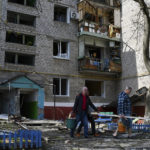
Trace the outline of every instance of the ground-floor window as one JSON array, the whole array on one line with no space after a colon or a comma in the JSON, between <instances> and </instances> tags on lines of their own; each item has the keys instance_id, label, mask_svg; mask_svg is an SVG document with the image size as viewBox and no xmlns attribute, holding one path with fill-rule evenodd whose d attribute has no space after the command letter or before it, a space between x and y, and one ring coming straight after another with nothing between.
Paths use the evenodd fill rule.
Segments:
<instances>
[{"instance_id":1,"label":"ground-floor window","mask_svg":"<svg viewBox=\"0 0 150 150\"><path fill-rule=\"evenodd\" d=\"M54 86L53 87L53 93L54 95L63 96L69 96L69 83L68 79L60 78L54 78L53 81Z\"/></svg>"},{"instance_id":2,"label":"ground-floor window","mask_svg":"<svg viewBox=\"0 0 150 150\"><path fill-rule=\"evenodd\" d=\"M85 86L88 87L89 92L89 96L102 96L103 98L104 94L104 82L102 81L98 81L86 80L85 82Z\"/></svg>"}]
</instances>

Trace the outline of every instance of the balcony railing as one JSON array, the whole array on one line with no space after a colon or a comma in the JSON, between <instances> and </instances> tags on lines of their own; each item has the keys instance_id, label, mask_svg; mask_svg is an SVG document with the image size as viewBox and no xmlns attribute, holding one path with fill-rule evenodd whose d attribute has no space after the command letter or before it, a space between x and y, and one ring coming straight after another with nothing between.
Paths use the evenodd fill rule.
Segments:
<instances>
[{"instance_id":1,"label":"balcony railing","mask_svg":"<svg viewBox=\"0 0 150 150\"><path fill-rule=\"evenodd\" d=\"M95 2L101 4L108 6L115 7L120 7L121 4L119 0L114 0L112 4L111 4L110 0L91 0L91 2Z\"/></svg>"},{"instance_id":2,"label":"balcony railing","mask_svg":"<svg viewBox=\"0 0 150 150\"><path fill-rule=\"evenodd\" d=\"M115 26L114 10L109 11L106 9L101 8L97 6L93 5L94 4L89 2L94 2L94 0L84 0L78 4L79 20L79 36L85 34L90 36L94 36L99 38L103 38L107 40L111 40L120 41L121 33L121 29L119 26ZM97 2L102 3L108 3L108 1L102 1L100 2L100 0L95 0ZM107 22L105 19L103 18L107 18ZM116 1L118 0L114 0Z\"/></svg>"},{"instance_id":3,"label":"balcony railing","mask_svg":"<svg viewBox=\"0 0 150 150\"><path fill-rule=\"evenodd\" d=\"M121 73L121 64L114 63L114 62L106 58L104 59L91 58L87 57L84 57L82 58L77 59L79 60L79 71L89 71L104 72L120 73Z\"/></svg>"},{"instance_id":4,"label":"balcony railing","mask_svg":"<svg viewBox=\"0 0 150 150\"><path fill-rule=\"evenodd\" d=\"M120 28L113 25L104 25L98 28L97 29L95 24L89 24L85 22L85 24L80 27L80 31L79 35L81 35L85 34L90 36L94 36L100 38L102 38L108 40L117 41L119 42L121 40L120 35Z\"/></svg>"}]
</instances>

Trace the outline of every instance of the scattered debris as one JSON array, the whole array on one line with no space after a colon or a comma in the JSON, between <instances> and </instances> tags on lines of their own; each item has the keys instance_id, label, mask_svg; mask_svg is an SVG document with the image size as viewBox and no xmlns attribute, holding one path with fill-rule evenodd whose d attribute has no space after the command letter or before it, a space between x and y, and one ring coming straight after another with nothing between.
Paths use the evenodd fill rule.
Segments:
<instances>
[{"instance_id":1,"label":"scattered debris","mask_svg":"<svg viewBox=\"0 0 150 150\"><path fill-rule=\"evenodd\" d=\"M70 143L70 140L66 140L65 143L66 144Z\"/></svg>"},{"instance_id":2,"label":"scattered debris","mask_svg":"<svg viewBox=\"0 0 150 150\"><path fill-rule=\"evenodd\" d=\"M8 115L6 114L0 114L0 120L4 120L8 121Z\"/></svg>"},{"instance_id":3,"label":"scattered debris","mask_svg":"<svg viewBox=\"0 0 150 150\"><path fill-rule=\"evenodd\" d=\"M21 124L22 123L16 122L15 123L24 129L28 130L26 129L28 129L26 126Z\"/></svg>"},{"instance_id":4,"label":"scattered debris","mask_svg":"<svg viewBox=\"0 0 150 150\"><path fill-rule=\"evenodd\" d=\"M58 126L63 124L65 122L60 121L50 120L28 120L23 122L22 123L22 124L31 125L47 125L48 124L53 125L57 125Z\"/></svg>"}]
</instances>

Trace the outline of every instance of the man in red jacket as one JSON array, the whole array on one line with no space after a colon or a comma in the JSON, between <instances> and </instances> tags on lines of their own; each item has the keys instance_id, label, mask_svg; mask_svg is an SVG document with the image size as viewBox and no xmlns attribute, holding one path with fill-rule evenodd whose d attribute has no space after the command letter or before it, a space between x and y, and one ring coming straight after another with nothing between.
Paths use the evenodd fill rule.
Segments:
<instances>
[{"instance_id":1,"label":"man in red jacket","mask_svg":"<svg viewBox=\"0 0 150 150\"><path fill-rule=\"evenodd\" d=\"M77 114L76 115L76 121L75 126L72 130L71 128L71 134L70 132L71 137L74 137L74 132L78 123L81 121L82 125L83 123L84 129L84 137L87 138L88 138L88 118L87 118L89 110L89 106L91 106L96 112L97 110L97 109L91 101L88 95L88 89L87 87L83 87L82 89L82 93L81 93L76 97L73 109L73 113Z\"/></svg>"}]
</instances>

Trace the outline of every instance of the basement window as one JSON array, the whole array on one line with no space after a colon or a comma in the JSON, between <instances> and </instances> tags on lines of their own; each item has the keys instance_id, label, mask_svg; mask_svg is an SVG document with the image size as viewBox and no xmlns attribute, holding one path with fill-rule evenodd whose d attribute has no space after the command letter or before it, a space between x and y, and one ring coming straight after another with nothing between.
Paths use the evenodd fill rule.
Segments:
<instances>
[{"instance_id":1,"label":"basement window","mask_svg":"<svg viewBox=\"0 0 150 150\"><path fill-rule=\"evenodd\" d=\"M16 3L19 4L32 7L35 7L36 1L37 0L8 0L8 2Z\"/></svg>"},{"instance_id":2,"label":"basement window","mask_svg":"<svg viewBox=\"0 0 150 150\"><path fill-rule=\"evenodd\" d=\"M37 17L33 16L24 14L17 13L10 11L8 11L7 14L7 21L11 23L20 24L26 25L29 26L35 26L35 18Z\"/></svg>"},{"instance_id":3,"label":"basement window","mask_svg":"<svg viewBox=\"0 0 150 150\"><path fill-rule=\"evenodd\" d=\"M53 89L53 94L59 96L69 96L69 83L68 79L56 78L54 78L53 81L54 86Z\"/></svg>"},{"instance_id":4,"label":"basement window","mask_svg":"<svg viewBox=\"0 0 150 150\"><path fill-rule=\"evenodd\" d=\"M6 42L15 43L26 45L30 46L34 46L35 40L35 36L27 35L20 33L13 32L9 31L7 31L6 34Z\"/></svg>"},{"instance_id":5,"label":"basement window","mask_svg":"<svg viewBox=\"0 0 150 150\"><path fill-rule=\"evenodd\" d=\"M54 41L53 44L53 56L55 57L67 59L69 58L69 43L68 42L58 41Z\"/></svg>"},{"instance_id":6,"label":"basement window","mask_svg":"<svg viewBox=\"0 0 150 150\"><path fill-rule=\"evenodd\" d=\"M89 91L89 95L92 96L104 96L104 82L100 81L94 81L86 80L85 83L86 88L87 87Z\"/></svg>"},{"instance_id":7,"label":"basement window","mask_svg":"<svg viewBox=\"0 0 150 150\"><path fill-rule=\"evenodd\" d=\"M70 9L66 7L62 6L55 5L54 8L54 21L57 21L70 23Z\"/></svg>"},{"instance_id":8,"label":"basement window","mask_svg":"<svg viewBox=\"0 0 150 150\"><path fill-rule=\"evenodd\" d=\"M13 53L9 52L5 52L5 63L18 64L23 65L27 65L34 66L35 56L34 55L24 54Z\"/></svg>"}]
</instances>

